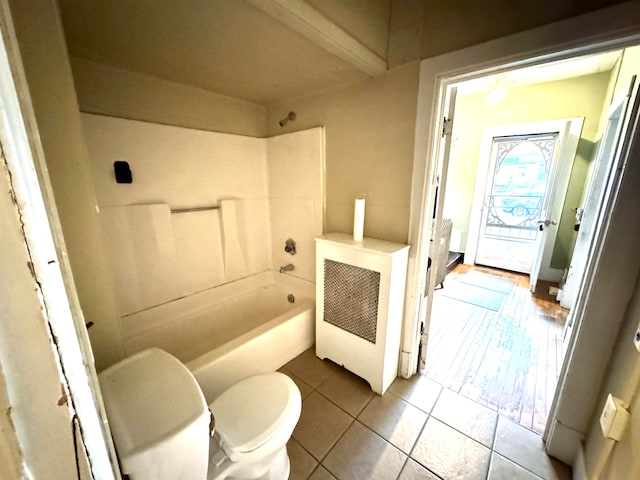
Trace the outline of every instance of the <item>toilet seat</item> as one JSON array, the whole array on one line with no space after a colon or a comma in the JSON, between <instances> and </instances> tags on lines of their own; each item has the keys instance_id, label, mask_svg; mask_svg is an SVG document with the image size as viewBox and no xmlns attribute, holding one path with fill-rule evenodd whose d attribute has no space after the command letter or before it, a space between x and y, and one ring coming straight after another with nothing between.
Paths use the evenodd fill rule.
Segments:
<instances>
[{"instance_id":1,"label":"toilet seat","mask_svg":"<svg viewBox=\"0 0 640 480\"><path fill-rule=\"evenodd\" d=\"M208 406L214 416L216 424L216 435L219 445L230 460L236 461L259 448L281 433L283 429L288 430L291 422L296 423L301 409L301 400L298 388L288 376L278 372L272 372L247 378L232 386Z\"/></svg>"}]
</instances>

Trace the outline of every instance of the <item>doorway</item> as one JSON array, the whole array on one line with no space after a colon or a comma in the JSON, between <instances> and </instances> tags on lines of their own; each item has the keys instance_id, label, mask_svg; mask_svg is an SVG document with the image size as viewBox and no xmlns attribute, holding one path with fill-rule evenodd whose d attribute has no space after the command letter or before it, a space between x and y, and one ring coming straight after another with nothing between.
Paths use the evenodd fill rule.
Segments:
<instances>
[{"instance_id":1,"label":"doorway","mask_svg":"<svg viewBox=\"0 0 640 480\"><path fill-rule=\"evenodd\" d=\"M493 137L491 141L490 160L485 192L483 196L483 204L475 263L482 265L504 269L516 272L530 273L538 231L537 221L540 219L551 176L551 168L558 142L558 132L543 134L528 134L510 137Z\"/></svg>"},{"instance_id":2,"label":"doorway","mask_svg":"<svg viewBox=\"0 0 640 480\"><path fill-rule=\"evenodd\" d=\"M449 251L464 253L464 263L448 275L443 287L434 291L424 374L448 388L489 408L538 433L543 433L560 372L563 328L568 311L548 296L548 287L534 297L534 260L539 257L535 270L542 273L541 287L560 280L562 267L551 269L551 253L560 228L571 231L574 224L561 223L567 190L584 188L586 173L578 168L587 161L584 145L593 144L605 99L609 73L594 72L579 79L550 77L547 82L538 74L532 82L521 79L519 84L513 84L502 103L489 106L489 92L458 84L452 135L453 140L442 198L444 219L452 219L457 233ZM584 99L577 97L562 107L550 105L578 86L599 99L583 109ZM582 151L572 180L574 161L582 140ZM540 107L525 112L530 97ZM570 203L581 196L581 191L568 194ZM480 119L477 111L489 108L493 110ZM474 181L470 183L464 172L469 172Z\"/></svg>"},{"instance_id":3,"label":"doorway","mask_svg":"<svg viewBox=\"0 0 640 480\"><path fill-rule=\"evenodd\" d=\"M486 265L529 274L531 293L536 292L538 278L558 283L563 275L563 270L552 267L554 252L560 244L560 253L567 257L573 235L566 204L579 202L576 193L584 189L584 165L589 154L589 136L593 136L595 117L600 113L605 93L602 74L599 81L590 81L554 80L552 70L547 73L553 81L522 85L513 89L511 101L494 107L494 117L486 121L492 125L507 121L519 121L539 118L560 117L567 113L590 114L584 136L583 131L585 117L561 118L530 123L517 123L482 128L474 196L470 210L466 245L459 247L465 254L465 263ZM521 101L531 95L536 103L552 102L580 83L591 94L595 93L599 100L587 102L583 108L578 96L564 105L531 113L527 110L513 112L520 107ZM454 206L452 214L456 215L464 230L465 224L464 211L457 213ZM600 60L612 66L617 55L609 54ZM457 134L458 138L466 138L465 132L471 130L464 124ZM474 168L473 161L465 159L458 168ZM468 105L463 94L460 100L463 118ZM448 176L448 187L456 188L456 176ZM453 168L461 161L454 158ZM450 213L446 207L443 214L447 217ZM582 146L580 155L577 149Z\"/></svg>"},{"instance_id":4,"label":"doorway","mask_svg":"<svg viewBox=\"0 0 640 480\"><path fill-rule=\"evenodd\" d=\"M444 205L446 202L446 198L449 194L446 188L443 188L443 185L440 185L442 194L441 196L444 197L444 202L440 201L431 203L427 201L427 207L424 211L431 211L435 204L435 211L437 212L435 225L437 226L440 220L443 216ZM427 325L430 318L431 318L430 311L434 302L430 302L428 298L426 302L426 307L422 311L422 316L426 321ZM452 174L445 169L438 171L436 166L431 165L435 169L434 171L438 174L431 178L439 177L444 179L442 183L446 184L446 176ZM443 89L440 96L441 102L441 111L447 111L443 108L446 101L445 90ZM561 378L562 381L567 381L567 371L568 369L566 365L564 365L560 373L560 377L565 376L565 379ZM570 221L574 221L573 218L575 218L575 212L569 216L567 216L565 208L564 217L565 219L569 219ZM558 407L558 399L557 395L554 399L553 404L551 410ZM554 417L552 427L562 427L562 425L558 425ZM465 175L473 177L475 173L472 171L467 171ZM436 232L434 238L438 238L439 234L438 229L434 228ZM590 297L586 293L583 297L583 300L586 301ZM455 144L460 140L454 138L454 148L458 148ZM454 231L453 239L460 238L460 235L456 235ZM594 395L597 391L597 384L594 388ZM452 85L452 82L446 82L445 85ZM595 149L596 145L593 145L592 154ZM578 410L582 409L583 407L579 405ZM429 350L427 349L427 359L429 354ZM546 431L549 435L549 426ZM455 130L456 124L454 123L453 129ZM439 142L441 149L442 147L442 142ZM628 139L624 141L628 144L629 143ZM464 241L458 242L458 244L463 243L464 245ZM603 107L605 106L604 101L601 106ZM454 229L456 228L455 221L454 223ZM613 204L607 206L611 208ZM575 208L573 205L570 209ZM567 415L571 415L570 411ZM571 458L566 456L563 458ZM597 262L597 257L594 261ZM579 428L586 428L586 424L584 427ZM427 348L434 348L432 346ZM431 187L431 188L433 192L433 187ZM554 256L555 254L558 252L554 252ZM576 446L571 448L577 448ZM433 151L436 152L435 148ZM546 227L546 222L544 224ZM606 222L604 224L606 227ZM571 379L573 382L573 377ZM581 198L578 199L581 200ZM427 335L428 338L428 332Z\"/></svg>"}]
</instances>

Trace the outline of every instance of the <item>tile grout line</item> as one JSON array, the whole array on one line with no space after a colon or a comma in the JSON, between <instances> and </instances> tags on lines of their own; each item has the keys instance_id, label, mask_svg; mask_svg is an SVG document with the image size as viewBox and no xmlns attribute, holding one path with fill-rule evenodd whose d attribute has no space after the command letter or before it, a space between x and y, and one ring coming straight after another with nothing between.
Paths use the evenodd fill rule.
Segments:
<instances>
[{"instance_id":1,"label":"tile grout line","mask_svg":"<svg viewBox=\"0 0 640 480\"><path fill-rule=\"evenodd\" d=\"M373 396L371 396L356 416L351 415L351 413L346 411L339 405L322 393L319 389L330 377L337 372L334 372L313 390L315 392L352 418L352 420L341 435L338 438L330 447L327 452L319 462L318 465L322 465L321 466L339 480L335 473L330 470L327 466L322 463L333 449L339 443L346 433L353 425L357 421L366 428L368 427L357 420L357 418L375 397L375 391ZM341 366L338 366L348 372L353 373Z\"/></svg>"},{"instance_id":2,"label":"tile grout line","mask_svg":"<svg viewBox=\"0 0 640 480\"><path fill-rule=\"evenodd\" d=\"M307 397L311 396L314 392L316 393L349 416L352 420L341 435L338 438L329 448L322 458L318 459L301 444L298 442L301 446L312 458L318 462L316 466L309 475L308 478L321 466L337 479L340 480L327 466L322 463L333 449L340 441L348 430L356 420L352 415L320 392L319 388L333 376L337 373L337 370L330 373L324 380L319 383L317 387L313 387L301 378L299 378L313 390L311 392ZM373 397L367 402L367 405L371 401ZM367 406L365 405L361 411ZM319 359L323 361L325 360ZM338 367L341 368L345 367Z\"/></svg>"},{"instance_id":3,"label":"tile grout line","mask_svg":"<svg viewBox=\"0 0 640 480\"><path fill-rule=\"evenodd\" d=\"M497 412L496 422L493 436L492 437L489 460L488 469L486 473L485 478L488 480L494 460L494 454L498 454L494 450L496 438L498 434L498 424L500 419L501 413Z\"/></svg>"},{"instance_id":4,"label":"tile grout line","mask_svg":"<svg viewBox=\"0 0 640 480\"><path fill-rule=\"evenodd\" d=\"M348 415L353 418L356 419L375 397L375 391L373 396L367 400L366 404L362 407L362 408L355 416L351 414L351 413L347 411L326 395L321 392L322 391L316 390L314 391L317 393L325 399L341 410Z\"/></svg>"},{"instance_id":5,"label":"tile grout line","mask_svg":"<svg viewBox=\"0 0 640 480\"><path fill-rule=\"evenodd\" d=\"M430 414L427 414L427 417L411 449L407 457L407 461L412 460L416 462L416 463L424 468L429 472L435 475L439 478L442 478L419 461L411 456L413 453L418 442L418 441L423 433L430 418L432 418Z\"/></svg>"},{"instance_id":6,"label":"tile grout line","mask_svg":"<svg viewBox=\"0 0 640 480\"><path fill-rule=\"evenodd\" d=\"M540 480L545 480L534 472L519 463L518 462L495 450L495 441L497 437L498 433L498 427L496 424L496 431L494 437L494 445L491 450L492 454L492 458L494 453L502 457L517 466L521 468L535 477ZM525 429L527 428L523 426L506 416L499 414L498 421L499 421L501 416L505 421L508 421ZM528 430L538 435L537 432L527 429Z\"/></svg>"},{"instance_id":7,"label":"tile grout line","mask_svg":"<svg viewBox=\"0 0 640 480\"><path fill-rule=\"evenodd\" d=\"M322 463L341 440L354 423L356 419L352 417L352 421L334 443L332 444L327 452L319 462L319 465L321 465L336 478L339 480L342 480L335 473Z\"/></svg>"},{"instance_id":8,"label":"tile grout line","mask_svg":"<svg viewBox=\"0 0 640 480\"><path fill-rule=\"evenodd\" d=\"M319 388L333 376L338 372L333 372L315 388L300 378L299 379L309 386L312 390L309 396L315 392L352 418L351 422L344 431L330 447L326 454L322 458L311 473L308 478L317 470L318 466L321 466L335 477L337 475L322 463L335 447L339 443L346 433L356 422L381 439L381 440L397 450L406 457L398 475L400 475L410 456L396 446L363 423L357 419L371 402L376 398L377 394L371 396L355 416L348 412L330 398L321 392ZM425 419L425 425L430 413L422 410L408 401L396 395L391 392L387 391L391 395L421 411L427 415L427 419ZM300 442L296 442L315 460L317 460L315 456L300 444ZM348 372L353 373L343 367L338 366ZM436 400L438 399L443 389L441 389ZM421 434L424 424L420 432ZM416 438L416 443L419 435Z\"/></svg>"},{"instance_id":9,"label":"tile grout line","mask_svg":"<svg viewBox=\"0 0 640 480\"><path fill-rule=\"evenodd\" d=\"M309 475L307 479L321 466L331 474L335 475L323 462L344 436L349 429L357 422L363 427L387 444L406 456L396 480L400 476L410 459L426 469L430 473L435 474L430 469L411 456L414 451L420 437L423 433L430 418L435 419L450 428L486 448L484 444L466 434L434 416L432 414L446 387L434 380L422 375L433 383L441 387L430 409L426 411L399 395L389 390L385 393L409 405L426 414L426 419L408 454L359 420L360 416L378 394L373 394L355 416L346 410L320 391L321 386L337 374L339 370L335 369L315 387L307 383L304 379L292 372L284 372L292 375L309 387L311 391L306 398L315 392L347 415L352 419L346 428L333 444L329 448L326 454L319 460L298 441L292 437L300 446L317 464ZM501 454L494 449L498 433L498 424L501 417L504 421L509 421L539 436L537 432L523 426L502 414L498 410L496 424L490 448L490 458L485 477L488 478L493 460L494 454L499 455L537 478L541 478L535 473L521 465L517 462ZM493 409L474 400L466 398L474 403L489 410L494 411ZM339 365L332 364L346 372L353 373ZM465 396L448 389L464 398Z\"/></svg>"},{"instance_id":10,"label":"tile grout line","mask_svg":"<svg viewBox=\"0 0 640 480\"><path fill-rule=\"evenodd\" d=\"M534 477L535 477L535 480L545 480L544 478L540 476L536 473L521 465L512 459L504 455L503 455L496 451L492 451L492 452L508 461L518 467L525 471Z\"/></svg>"},{"instance_id":11,"label":"tile grout line","mask_svg":"<svg viewBox=\"0 0 640 480\"><path fill-rule=\"evenodd\" d=\"M435 418L431 414L444 390L444 387L435 381L433 382L441 386L440 391L437 396L429 412L425 412L427 416L424 423L411 448L407 456L407 460L404 465L411 459L427 470L429 472L435 474L438 478L442 478L418 460L412 457L412 455L419 440L423 433L430 418ZM416 406L407 401L410 404L417 408ZM424 410L420 410L424 412Z\"/></svg>"}]
</instances>

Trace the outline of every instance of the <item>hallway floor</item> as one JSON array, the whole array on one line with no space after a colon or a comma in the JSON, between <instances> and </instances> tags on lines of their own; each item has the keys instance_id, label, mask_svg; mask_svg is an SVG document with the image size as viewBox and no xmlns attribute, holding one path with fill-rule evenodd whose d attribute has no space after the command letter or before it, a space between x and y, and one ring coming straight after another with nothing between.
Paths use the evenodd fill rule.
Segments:
<instances>
[{"instance_id":1,"label":"hallway floor","mask_svg":"<svg viewBox=\"0 0 640 480\"><path fill-rule=\"evenodd\" d=\"M529 279L527 275L481 267L460 264L446 277L443 288L436 289L427 352L426 376L453 391L491 409L529 429L543 433L562 364L562 333L568 311L554 301L533 297L529 291ZM514 285L497 311L484 308L448 297L462 279L470 274L477 276L488 274L512 281Z\"/></svg>"},{"instance_id":2,"label":"hallway floor","mask_svg":"<svg viewBox=\"0 0 640 480\"><path fill-rule=\"evenodd\" d=\"M484 480L503 480L570 479L570 469L546 455L539 435L493 410L466 398L426 377L417 375L410 380L397 379L384 396L375 395L365 381L331 362L318 359L310 348L280 369L295 380L303 396L302 415L287 446L291 462L291 480L305 479L370 480L431 480L435 479Z\"/></svg>"}]
</instances>

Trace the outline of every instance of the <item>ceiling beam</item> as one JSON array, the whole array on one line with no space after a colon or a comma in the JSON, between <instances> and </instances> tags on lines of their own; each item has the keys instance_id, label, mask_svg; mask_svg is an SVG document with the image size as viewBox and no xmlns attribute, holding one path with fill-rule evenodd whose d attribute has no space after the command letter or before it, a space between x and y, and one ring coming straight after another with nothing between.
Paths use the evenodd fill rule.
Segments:
<instances>
[{"instance_id":1,"label":"ceiling beam","mask_svg":"<svg viewBox=\"0 0 640 480\"><path fill-rule=\"evenodd\" d=\"M302 0L247 0L252 5L296 31L311 41L350 64L359 70L372 77L383 75L387 69L387 63L364 45L336 24Z\"/></svg>"}]
</instances>

